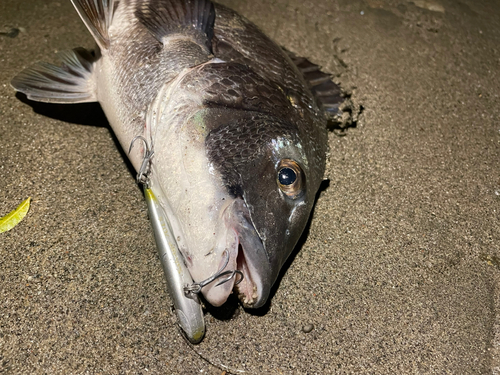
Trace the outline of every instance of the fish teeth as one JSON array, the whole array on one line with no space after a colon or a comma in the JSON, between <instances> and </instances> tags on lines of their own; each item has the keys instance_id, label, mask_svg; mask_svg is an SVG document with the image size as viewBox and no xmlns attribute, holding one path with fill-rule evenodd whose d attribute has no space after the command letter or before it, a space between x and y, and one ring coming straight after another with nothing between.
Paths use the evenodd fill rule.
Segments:
<instances>
[{"instance_id":1,"label":"fish teeth","mask_svg":"<svg viewBox=\"0 0 500 375\"><path fill-rule=\"evenodd\" d=\"M257 292L257 288L255 284L253 284L252 293L250 297L244 292L245 288L241 288L237 285L238 299L247 307L249 307L254 304L258 296Z\"/></svg>"}]
</instances>

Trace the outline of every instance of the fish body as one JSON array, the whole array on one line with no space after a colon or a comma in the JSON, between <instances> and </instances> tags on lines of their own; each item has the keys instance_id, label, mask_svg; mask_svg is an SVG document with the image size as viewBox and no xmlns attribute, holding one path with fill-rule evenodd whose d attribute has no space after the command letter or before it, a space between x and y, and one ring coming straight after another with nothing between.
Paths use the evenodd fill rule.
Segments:
<instances>
[{"instance_id":1,"label":"fish body","mask_svg":"<svg viewBox=\"0 0 500 375\"><path fill-rule=\"evenodd\" d=\"M296 244L306 225L324 172L327 143L325 108L316 99L321 92L338 106L340 92L327 80L321 78L314 96L310 85L299 68L301 61L293 61L290 55L264 35L256 26L230 9L206 0L71 0L98 44L94 54L79 48L62 54L63 65L59 67L41 63L25 70L13 79L12 85L33 100L62 103L99 101L122 147L128 150L134 137L143 136L155 154L149 161L149 184L169 220L179 249L194 281L199 282L215 274L229 257L225 270L238 270L245 276L237 287L234 279L221 285L210 284L202 290L206 300L215 306L223 304L234 287L245 307L260 307L265 303L281 268ZM145 148L133 147L128 156L138 172L144 157Z\"/></svg>"}]
</instances>

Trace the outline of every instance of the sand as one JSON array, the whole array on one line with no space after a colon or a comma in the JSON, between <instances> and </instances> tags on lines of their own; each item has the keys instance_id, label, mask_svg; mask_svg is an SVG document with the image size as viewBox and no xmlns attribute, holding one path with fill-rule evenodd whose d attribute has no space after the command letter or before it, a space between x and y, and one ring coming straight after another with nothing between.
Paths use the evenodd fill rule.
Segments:
<instances>
[{"instance_id":1,"label":"sand","mask_svg":"<svg viewBox=\"0 0 500 375\"><path fill-rule=\"evenodd\" d=\"M341 136L332 132L329 136L331 156L328 168L329 185L321 192L306 237L280 279L269 306L256 312L244 311L233 299L222 309L208 308L206 340L194 348L184 340L175 321L147 215L146 203L98 105L61 106L29 103L8 85L15 73L37 60L56 61L55 52L79 46L92 48L93 41L68 0L1 0L0 7L0 90L0 216L9 212L30 195L33 199L29 215L16 228L0 235L0 373L11 374L387 374L500 374L500 340L498 316L500 267L500 74L500 9L495 1L316 0L222 1L250 19L283 46L325 67L363 109L356 125ZM13 28L21 29L17 36L7 35Z\"/></svg>"}]
</instances>

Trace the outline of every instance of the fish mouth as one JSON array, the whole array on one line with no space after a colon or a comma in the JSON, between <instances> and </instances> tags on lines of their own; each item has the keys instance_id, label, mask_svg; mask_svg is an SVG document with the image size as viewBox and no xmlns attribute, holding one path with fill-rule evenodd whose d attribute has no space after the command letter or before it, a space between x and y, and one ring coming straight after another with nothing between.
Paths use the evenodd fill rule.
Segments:
<instances>
[{"instance_id":1,"label":"fish mouth","mask_svg":"<svg viewBox=\"0 0 500 375\"><path fill-rule=\"evenodd\" d=\"M266 302L269 295L272 282L270 279L272 275L271 268L271 264L264 243L256 230L252 221L249 209L242 198L236 198L233 207L233 212L234 216L233 227L238 235L239 244L236 261L236 269L240 271L244 276L243 280L235 286L235 292L245 308L256 308L260 307Z\"/></svg>"},{"instance_id":2,"label":"fish mouth","mask_svg":"<svg viewBox=\"0 0 500 375\"><path fill-rule=\"evenodd\" d=\"M248 264L241 244L239 244L237 257L236 262L236 269L242 273L243 277L240 282L235 284L234 289L243 305L246 307L250 307L254 305L257 300L258 296L258 289L256 284L253 280L249 265Z\"/></svg>"},{"instance_id":3,"label":"fish mouth","mask_svg":"<svg viewBox=\"0 0 500 375\"><path fill-rule=\"evenodd\" d=\"M262 241L254 227L247 207L242 198L237 198L229 208L226 217L226 224L232 234L236 237L230 249L225 248L229 254L229 261L223 257L220 262L220 268L226 263L226 267L220 269L220 273L238 270L244 277L235 272L229 281L219 284L224 278L218 279L202 290L206 300L215 307L220 306L225 302L231 293L236 293L243 306L247 308L259 308L266 302L270 292L271 282L270 263Z\"/></svg>"},{"instance_id":4,"label":"fish mouth","mask_svg":"<svg viewBox=\"0 0 500 375\"><path fill-rule=\"evenodd\" d=\"M204 255L193 256L196 252L188 250L192 244L181 241L181 238L187 238L189 233L175 214L168 201L162 199L163 193L160 189L156 194L175 236L177 245L195 285L205 284L200 290L207 302L216 307L220 306L226 302L230 294L235 293L245 308L258 308L265 304L268 298L272 284L275 280L268 254L263 241L256 230L252 221L250 211L243 198L239 197L225 200L228 204L221 210L219 225L220 235L209 252ZM213 261L208 259L215 256Z\"/></svg>"}]
</instances>

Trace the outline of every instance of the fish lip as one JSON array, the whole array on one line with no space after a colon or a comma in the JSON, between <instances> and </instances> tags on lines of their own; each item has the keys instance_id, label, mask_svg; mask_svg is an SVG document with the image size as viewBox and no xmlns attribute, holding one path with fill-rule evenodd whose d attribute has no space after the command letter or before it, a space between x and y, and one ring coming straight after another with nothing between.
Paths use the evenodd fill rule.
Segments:
<instances>
[{"instance_id":1,"label":"fish lip","mask_svg":"<svg viewBox=\"0 0 500 375\"><path fill-rule=\"evenodd\" d=\"M234 290L237 292L238 296L244 307L249 308L258 308L265 304L270 293L271 285L270 279L271 273L271 268L267 253L263 242L255 228L250 217L250 211L242 198L236 198L234 205L233 213L236 217L236 223L233 223L233 229L237 234L239 243L236 262L237 269L243 273L244 277L240 284L234 285Z\"/></svg>"},{"instance_id":2,"label":"fish lip","mask_svg":"<svg viewBox=\"0 0 500 375\"><path fill-rule=\"evenodd\" d=\"M267 299L268 294L264 293L264 287L259 277L257 277L255 268L247 259L245 247L240 244L240 247L238 251L237 262L237 269L243 273L244 279L238 284L233 287L237 293L240 300L244 307L249 308L257 308L262 306Z\"/></svg>"},{"instance_id":3,"label":"fish lip","mask_svg":"<svg viewBox=\"0 0 500 375\"><path fill-rule=\"evenodd\" d=\"M227 272L231 272L235 270L237 266L236 260L238 256L239 242L236 231L230 231L233 233L235 241L233 246L230 248L226 248L223 253L228 251L228 259L223 255L219 261L218 272L213 276L217 276L210 283L206 284L206 287L201 290L205 298L212 306L217 307L223 305L235 287L235 283L238 279L238 275L234 273L227 278L227 276L221 276L222 273ZM224 281L225 278L228 281Z\"/></svg>"},{"instance_id":4,"label":"fish lip","mask_svg":"<svg viewBox=\"0 0 500 375\"><path fill-rule=\"evenodd\" d=\"M232 292L236 294L245 308L257 308L263 305L267 300L270 288L268 284L270 265L263 243L252 223L248 208L241 198L237 198L225 208L222 214L225 218L228 236L234 236L233 245L225 250L229 252L229 260L222 256L218 265L218 273L238 270L243 274L243 278L236 273L225 283L217 285L224 278L216 279L201 290L207 302L216 307L220 306L225 303Z\"/></svg>"}]
</instances>

